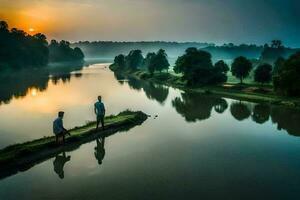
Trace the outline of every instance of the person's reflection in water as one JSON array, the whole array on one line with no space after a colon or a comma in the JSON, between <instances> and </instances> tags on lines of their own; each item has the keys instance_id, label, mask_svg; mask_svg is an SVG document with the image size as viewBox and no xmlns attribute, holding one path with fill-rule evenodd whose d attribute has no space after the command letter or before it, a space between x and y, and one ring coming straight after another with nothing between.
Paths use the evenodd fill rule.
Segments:
<instances>
[{"instance_id":1,"label":"person's reflection in water","mask_svg":"<svg viewBox=\"0 0 300 200\"><path fill-rule=\"evenodd\" d=\"M71 156L66 156L65 152L62 153L64 154L60 155L58 154L53 162L54 167L54 171L58 174L59 178L63 179L64 177L64 171L63 169L66 162L70 161Z\"/></svg>"},{"instance_id":2,"label":"person's reflection in water","mask_svg":"<svg viewBox=\"0 0 300 200\"><path fill-rule=\"evenodd\" d=\"M101 137L99 141L99 137L97 140L96 138L96 144L98 145L96 145L94 154L96 159L98 160L98 164L101 165L105 155L105 150L104 146L105 142L105 137Z\"/></svg>"}]
</instances>

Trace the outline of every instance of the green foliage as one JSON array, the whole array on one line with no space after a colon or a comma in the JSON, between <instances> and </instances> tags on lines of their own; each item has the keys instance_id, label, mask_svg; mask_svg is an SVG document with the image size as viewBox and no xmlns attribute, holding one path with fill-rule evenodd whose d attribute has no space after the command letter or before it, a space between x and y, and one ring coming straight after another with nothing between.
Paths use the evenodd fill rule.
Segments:
<instances>
[{"instance_id":1,"label":"green foliage","mask_svg":"<svg viewBox=\"0 0 300 200\"><path fill-rule=\"evenodd\" d=\"M62 41L58 44L56 41L52 41L49 46L45 35L41 33L38 33L34 35L30 35L23 31L13 28L10 31L8 28L8 24L4 21L0 21L0 69L6 67L10 68L33 67L39 67L47 65L49 61L53 61L57 62L62 61L67 61L82 60L84 56L80 48L71 49L70 43L66 41Z\"/></svg>"},{"instance_id":2,"label":"green foliage","mask_svg":"<svg viewBox=\"0 0 300 200\"><path fill-rule=\"evenodd\" d=\"M126 65L129 69L136 70L136 69L141 67L143 63L144 57L143 59L142 51L140 50L133 50L126 56L125 61L126 59Z\"/></svg>"},{"instance_id":3,"label":"green foliage","mask_svg":"<svg viewBox=\"0 0 300 200\"><path fill-rule=\"evenodd\" d=\"M265 83L269 83L271 81L272 75L272 66L269 64L264 64L260 65L255 69L254 74L254 81L262 84Z\"/></svg>"},{"instance_id":4,"label":"green foliage","mask_svg":"<svg viewBox=\"0 0 300 200\"><path fill-rule=\"evenodd\" d=\"M167 58L167 55L165 51L166 50L160 49L157 53L155 57L155 61L156 65L155 69L158 71L166 70L168 69L170 65Z\"/></svg>"},{"instance_id":5,"label":"green foliage","mask_svg":"<svg viewBox=\"0 0 300 200\"><path fill-rule=\"evenodd\" d=\"M49 47L49 52L50 52L49 56L49 60L52 62L72 61L78 61L83 60L84 56L84 55L80 48L76 47L74 49L70 47L70 43L67 41L63 40L58 43L56 40L51 40Z\"/></svg>"},{"instance_id":6,"label":"green foliage","mask_svg":"<svg viewBox=\"0 0 300 200\"><path fill-rule=\"evenodd\" d=\"M146 67L150 74L153 74L156 68L156 64L155 59L156 55L153 51L152 53L148 53L146 56L145 60L144 61L144 66Z\"/></svg>"},{"instance_id":7,"label":"green foliage","mask_svg":"<svg viewBox=\"0 0 300 200\"><path fill-rule=\"evenodd\" d=\"M284 63L282 67L278 72L278 73L273 79L273 83L276 91L282 94L290 96L300 96L300 52L297 52L289 57Z\"/></svg>"},{"instance_id":8,"label":"green foliage","mask_svg":"<svg viewBox=\"0 0 300 200\"><path fill-rule=\"evenodd\" d=\"M124 69L126 66L125 56L122 54L119 55L114 58L114 65L119 68L122 69Z\"/></svg>"},{"instance_id":9,"label":"green foliage","mask_svg":"<svg viewBox=\"0 0 300 200\"><path fill-rule=\"evenodd\" d=\"M236 78L240 79L240 82L243 83L243 79L249 76L249 74L252 68L252 64L251 61L246 58L242 56L235 58L234 62L232 63L231 70L232 76L233 74Z\"/></svg>"},{"instance_id":10,"label":"green foliage","mask_svg":"<svg viewBox=\"0 0 300 200\"><path fill-rule=\"evenodd\" d=\"M166 50L160 49L156 54L152 52L153 53L148 53L144 61L144 65L148 70L151 73L149 74L153 74L156 71L160 71L160 72L165 69L167 70L168 69L170 65L167 58L167 55L165 51Z\"/></svg>"},{"instance_id":11,"label":"green foliage","mask_svg":"<svg viewBox=\"0 0 300 200\"><path fill-rule=\"evenodd\" d=\"M5 67L14 68L19 68L23 66L28 67L33 67L46 65L48 62L48 54L49 54L47 45L48 45L45 35L39 33L32 36L21 30L14 28L10 30L8 28L8 24L4 21L0 21L0 69Z\"/></svg>"},{"instance_id":12,"label":"green foliage","mask_svg":"<svg viewBox=\"0 0 300 200\"><path fill-rule=\"evenodd\" d=\"M176 73L183 73L183 77L187 82L188 85L205 84L211 84L216 83L223 82L227 80L226 75L226 68L225 63L220 62L213 66L211 59L211 54L205 51L199 50L195 48L189 48L184 52L186 53L178 58L175 64L174 71ZM222 76L225 75L225 77Z\"/></svg>"},{"instance_id":13,"label":"green foliage","mask_svg":"<svg viewBox=\"0 0 300 200\"><path fill-rule=\"evenodd\" d=\"M217 83L222 82L226 82L227 80L227 72L229 71L229 67L228 66L223 60L219 60L219 61L215 63L214 68L215 81L213 81Z\"/></svg>"}]
</instances>

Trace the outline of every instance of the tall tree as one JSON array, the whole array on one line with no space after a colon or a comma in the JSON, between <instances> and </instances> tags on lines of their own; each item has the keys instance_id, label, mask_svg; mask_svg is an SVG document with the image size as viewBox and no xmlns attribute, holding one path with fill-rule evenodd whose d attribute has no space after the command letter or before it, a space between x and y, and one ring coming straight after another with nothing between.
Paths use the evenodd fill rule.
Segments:
<instances>
[{"instance_id":1,"label":"tall tree","mask_svg":"<svg viewBox=\"0 0 300 200\"><path fill-rule=\"evenodd\" d=\"M273 81L274 87L276 91L289 96L300 96L300 52L297 52L289 57L284 63L283 67L273 79Z\"/></svg>"},{"instance_id":2,"label":"tall tree","mask_svg":"<svg viewBox=\"0 0 300 200\"><path fill-rule=\"evenodd\" d=\"M131 69L136 70L136 69L141 67L143 63L144 57L143 59L142 51L140 50L132 50L126 57L126 64L129 69Z\"/></svg>"},{"instance_id":3,"label":"tall tree","mask_svg":"<svg viewBox=\"0 0 300 200\"><path fill-rule=\"evenodd\" d=\"M167 55L165 51L166 50L160 49L159 50L156 55L155 58L156 66L156 70L160 71L161 72L163 70L168 70L168 69L170 65L168 61Z\"/></svg>"},{"instance_id":4,"label":"tall tree","mask_svg":"<svg viewBox=\"0 0 300 200\"><path fill-rule=\"evenodd\" d=\"M176 61L174 69L175 73L183 73L183 78L186 79L189 85L200 84L204 84L209 83L213 73L212 74L213 67L211 59L211 54L205 51L196 49L198 48L188 48L183 56L178 57Z\"/></svg>"},{"instance_id":5,"label":"tall tree","mask_svg":"<svg viewBox=\"0 0 300 200\"><path fill-rule=\"evenodd\" d=\"M233 75L239 79L240 79L240 83L242 84L244 79L249 76L249 74L252 68L252 64L251 61L246 58L242 56L235 58L234 62L232 63L231 70L232 75Z\"/></svg>"},{"instance_id":6,"label":"tall tree","mask_svg":"<svg viewBox=\"0 0 300 200\"><path fill-rule=\"evenodd\" d=\"M154 73L156 66L155 60L156 54L153 52L147 54L145 59L144 61L144 65L152 76L153 72Z\"/></svg>"},{"instance_id":7,"label":"tall tree","mask_svg":"<svg viewBox=\"0 0 300 200\"><path fill-rule=\"evenodd\" d=\"M260 65L255 69L254 74L254 81L262 84L267 83L269 83L271 81L272 75L272 66L269 64L264 64Z\"/></svg>"}]
</instances>

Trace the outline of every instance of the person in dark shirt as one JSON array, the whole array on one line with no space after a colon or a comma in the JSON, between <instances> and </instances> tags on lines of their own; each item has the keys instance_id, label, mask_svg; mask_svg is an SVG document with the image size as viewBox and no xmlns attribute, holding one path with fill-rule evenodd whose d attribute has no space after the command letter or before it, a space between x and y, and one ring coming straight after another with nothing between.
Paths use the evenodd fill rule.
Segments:
<instances>
[{"instance_id":1,"label":"person in dark shirt","mask_svg":"<svg viewBox=\"0 0 300 200\"><path fill-rule=\"evenodd\" d=\"M96 129L98 129L99 125L100 121L101 123L103 131L104 129L104 121L105 111L105 107L102 101L102 97L100 96L98 96L98 100L94 105L94 111L96 115L97 122Z\"/></svg>"},{"instance_id":2,"label":"person in dark shirt","mask_svg":"<svg viewBox=\"0 0 300 200\"><path fill-rule=\"evenodd\" d=\"M55 119L53 123L53 133L55 134L56 138L56 143L58 143L59 138L63 137L63 144L65 140L65 135L70 135L70 133L64 128L63 123L64 112L62 111L61 110L58 114L58 118Z\"/></svg>"}]
</instances>

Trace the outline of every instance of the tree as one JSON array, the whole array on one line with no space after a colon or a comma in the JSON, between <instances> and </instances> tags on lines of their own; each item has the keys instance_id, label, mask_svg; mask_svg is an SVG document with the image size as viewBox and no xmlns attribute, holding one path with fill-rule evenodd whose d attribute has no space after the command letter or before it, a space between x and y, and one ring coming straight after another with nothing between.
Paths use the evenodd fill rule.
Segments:
<instances>
[{"instance_id":1,"label":"tree","mask_svg":"<svg viewBox=\"0 0 300 200\"><path fill-rule=\"evenodd\" d=\"M300 96L300 52L297 52L289 57L284 63L282 68L278 73L277 75L273 77L273 82L275 90L280 93L285 95L292 96Z\"/></svg>"},{"instance_id":2,"label":"tree","mask_svg":"<svg viewBox=\"0 0 300 200\"><path fill-rule=\"evenodd\" d=\"M223 60L219 60L219 61L215 63L214 68L215 82L217 83L222 82L226 82L227 80L227 72L229 71L229 67L228 66Z\"/></svg>"},{"instance_id":3,"label":"tree","mask_svg":"<svg viewBox=\"0 0 300 200\"><path fill-rule=\"evenodd\" d=\"M205 51L192 47L193 48L188 48L183 56L178 57L176 61L174 69L175 73L183 73L183 78L186 79L188 84L190 85L201 84L205 84L210 83L212 76L213 72L212 74L213 67L211 59L211 54Z\"/></svg>"},{"instance_id":4,"label":"tree","mask_svg":"<svg viewBox=\"0 0 300 200\"><path fill-rule=\"evenodd\" d=\"M156 54L153 52L147 54L145 59L144 61L144 65L148 70L151 75L154 73L156 67L155 63L156 65L155 60Z\"/></svg>"},{"instance_id":5,"label":"tree","mask_svg":"<svg viewBox=\"0 0 300 200\"><path fill-rule=\"evenodd\" d=\"M6 21L0 21L0 31L6 32L10 31L8 29L8 25Z\"/></svg>"},{"instance_id":6,"label":"tree","mask_svg":"<svg viewBox=\"0 0 300 200\"><path fill-rule=\"evenodd\" d=\"M271 47L274 48L282 48L283 46L283 44L281 40L272 40L271 43Z\"/></svg>"},{"instance_id":7,"label":"tree","mask_svg":"<svg viewBox=\"0 0 300 200\"><path fill-rule=\"evenodd\" d=\"M142 51L140 50L132 50L126 57L126 64L129 69L131 69L136 70L136 69L141 67L144 59L142 55Z\"/></svg>"},{"instance_id":8,"label":"tree","mask_svg":"<svg viewBox=\"0 0 300 200\"><path fill-rule=\"evenodd\" d=\"M240 79L240 83L242 84L243 83L243 79L249 76L249 74L252 68L252 63L246 58L242 56L235 58L233 64L232 62L231 70L232 76L233 74L236 78Z\"/></svg>"},{"instance_id":9,"label":"tree","mask_svg":"<svg viewBox=\"0 0 300 200\"><path fill-rule=\"evenodd\" d=\"M155 61L156 65L155 69L161 72L161 71L165 69L168 70L168 69L170 65L167 58L167 55L165 51L166 50L160 49L155 56Z\"/></svg>"},{"instance_id":10,"label":"tree","mask_svg":"<svg viewBox=\"0 0 300 200\"><path fill-rule=\"evenodd\" d=\"M125 56L122 54L119 55L114 58L114 65L118 67L120 69L124 69L126 66Z\"/></svg>"},{"instance_id":11,"label":"tree","mask_svg":"<svg viewBox=\"0 0 300 200\"><path fill-rule=\"evenodd\" d=\"M267 83L269 83L271 81L272 75L272 66L269 64L264 64L260 65L255 69L254 74L254 81L262 84Z\"/></svg>"}]
</instances>

